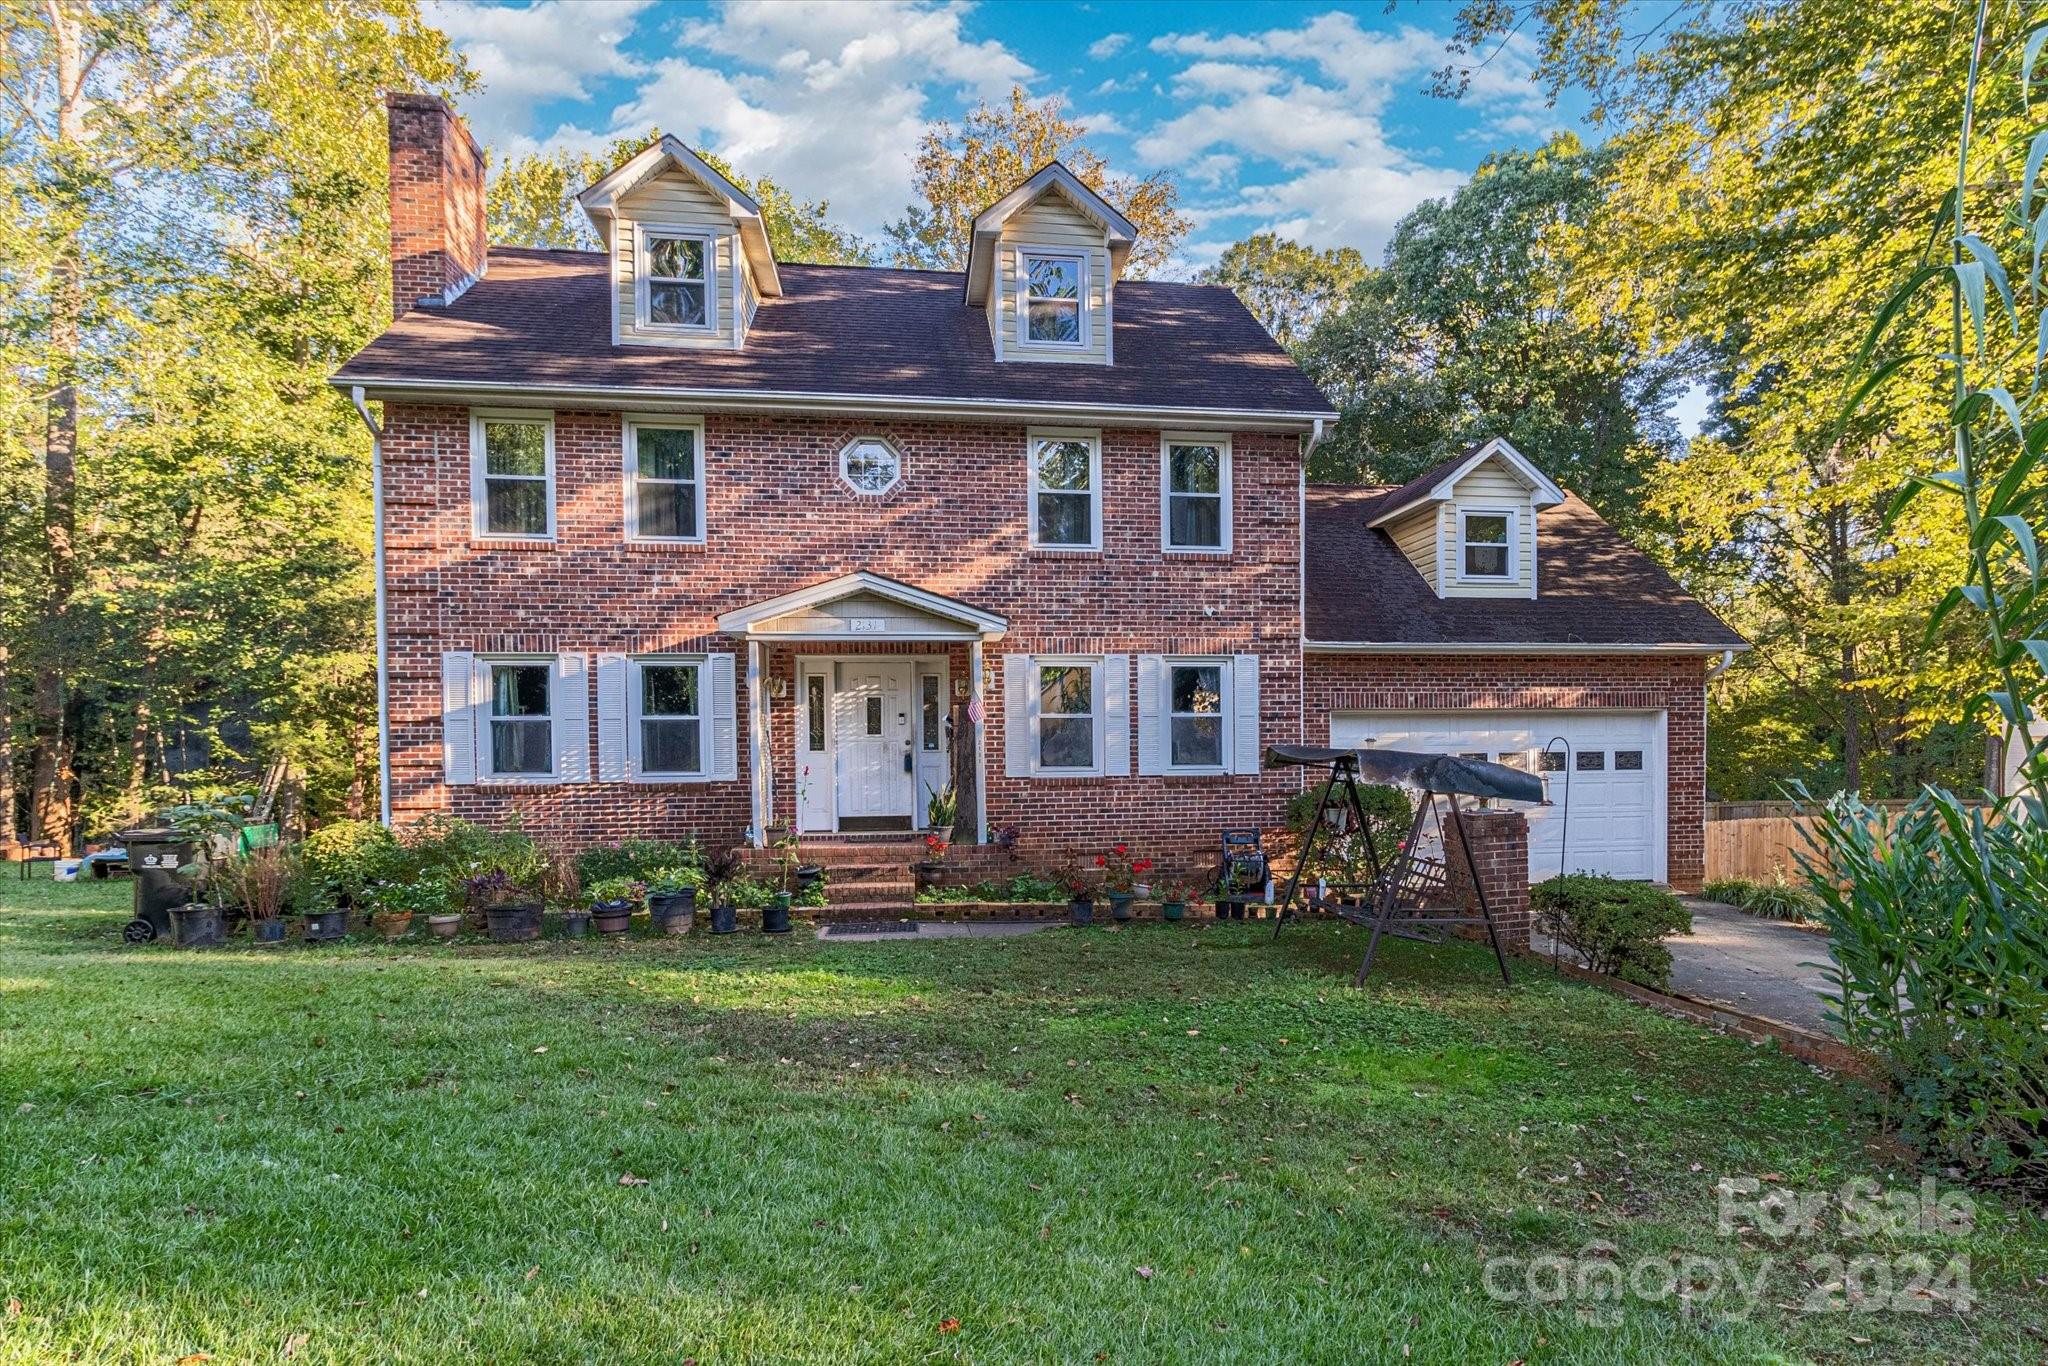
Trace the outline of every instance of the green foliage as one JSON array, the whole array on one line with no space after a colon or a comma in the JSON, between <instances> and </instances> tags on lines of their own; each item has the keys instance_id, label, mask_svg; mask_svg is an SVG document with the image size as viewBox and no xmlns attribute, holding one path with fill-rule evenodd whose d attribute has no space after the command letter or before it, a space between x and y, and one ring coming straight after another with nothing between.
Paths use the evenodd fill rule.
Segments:
<instances>
[{"instance_id":1,"label":"green foliage","mask_svg":"<svg viewBox=\"0 0 2048 1366\"><path fill-rule=\"evenodd\" d=\"M778 889L762 881L746 876L736 876L727 880L721 885L718 900L722 903L741 909L760 909L766 907Z\"/></svg>"},{"instance_id":2,"label":"green foliage","mask_svg":"<svg viewBox=\"0 0 2048 1366\"><path fill-rule=\"evenodd\" d=\"M927 824L935 828L951 827L956 823L958 811L957 794L953 785L949 783L943 787L931 792L927 805Z\"/></svg>"},{"instance_id":3,"label":"green foliage","mask_svg":"<svg viewBox=\"0 0 2048 1366\"><path fill-rule=\"evenodd\" d=\"M1591 970L1655 989L1668 987L1671 956L1661 941L1670 934L1690 932L1692 918L1678 898L1651 885L1594 875L1572 874L1549 879L1531 887L1531 905L1541 929L1579 953Z\"/></svg>"},{"instance_id":4,"label":"green foliage","mask_svg":"<svg viewBox=\"0 0 2048 1366\"><path fill-rule=\"evenodd\" d=\"M435 915L451 913L459 908L459 899L445 878L427 871L404 880L373 883L365 892L365 907L371 914L404 914Z\"/></svg>"},{"instance_id":5,"label":"green foliage","mask_svg":"<svg viewBox=\"0 0 2048 1366\"><path fill-rule=\"evenodd\" d=\"M646 892L650 895L670 895L702 887L703 877L700 869L690 864L657 868L646 873L643 880Z\"/></svg>"},{"instance_id":6,"label":"green foliage","mask_svg":"<svg viewBox=\"0 0 2048 1366\"><path fill-rule=\"evenodd\" d=\"M360 898L371 884L395 873L401 846L388 829L373 820L334 821L312 832L302 844L302 892L298 900L303 909L332 904L341 897Z\"/></svg>"},{"instance_id":7,"label":"green foliage","mask_svg":"<svg viewBox=\"0 0 2048 1366\"><path fill-rule=\"evenodd\" d=\"M576 867L585 884L612 878L644 880L659 872L672 869L704 870L705 862L699 841L693 836L683 841L636 839L609 845L590 846L575 857Z\"/></svg>"},{"instance_id":8,"label":"green foliage","mask_svg":"<svg viewBox=\"0 0 2048 1366\"><path fill-rule=\"evenodd\" d=\"M1822 970L1840 1000L1838 1015L1846 1039L1889 1061L1898 1090L1898 1120L1906 1139L1943 1160L2048 1191L2048 918L2048 810L2031 797L2018 800L1995 822L1948 794L1931 790L1894 818L1846 797L1822 806L1808 879L1829 932L1833 963Z\"/></svg>"},{"instance_id":9,"label":"green foliage","mask_svg":"<svg viewBox=\"0 0 2048 1366\"><path fill-rule=\"evenodd\" d=\"M1359 784L1359 792L1367 823L1366 830L1382 871L1388 866L1411 827L1414 812L1412 800L1400 786L1381 784ZM1332 882L1363 882L1371 873L1364 842L1357 830L1321 834L1311 865L1306 871L1309 877L1323 877ZM1297 793L1289 799L1284 818L1288 829L1304 839L1319 807L1321 788L1318 784Z\"/></svg>"},{"instance_id":10,"label":"green foliage","mask_svg":"<svg viewBox=\"0 0 2048 1366\"><path fill-rule=\"evenodd\" d=\"M952 904L976 902L1026 904L1058 904L1068 900L1068 892L1064 884L1055 879L1027 873L1018 875L1006 881L986 880L971 884L926 887L919 890L915 900L925 904Z\"/></svg>"},{"instance_id":11,"label":"green foliage","mask_svg":"<svg viewBox=\"0 0 2048 1366\"><path fill-rule=\"evenodd\" d=\"M589 900L594 904L615 904L639 901L644 893L644 885L638 881L629 877L615 876L591 880L586 883L586 889Z\"/></svg>"},{"instance_id":12,"label":"green foliage","mask_svg":"<svg viewBox=\"0 0 2048 1366\"><path fill-rule=\"evenodd\" d=\"M1294 349L1325 315L1342 306L1347 296L1369 273L1359 251L1347 246L1318 250L1264 231L1231 245L1213 266L1200 273L1199 282L1228 286L1281 345Z\"/></svg>"}]
</instances>

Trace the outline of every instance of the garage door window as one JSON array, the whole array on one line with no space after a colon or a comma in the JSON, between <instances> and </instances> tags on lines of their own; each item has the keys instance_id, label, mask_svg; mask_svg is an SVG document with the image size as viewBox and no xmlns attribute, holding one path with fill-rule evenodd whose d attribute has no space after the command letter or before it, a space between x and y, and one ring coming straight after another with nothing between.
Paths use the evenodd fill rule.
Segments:
<instances>
[{"instance_id":1,"label":"garage door window","mask_svg":"<svg viewBox=\"0 0 2048 1366\"><path fill-rule=\"evenodd\" d=\"M1641 771L1644 767L1642 750L1616 750L1614 754L1614 766L1617 771Z\"/></svg>"},{"instance_id":2,"label":"garage door window","mask_svg":"<svg viewBox=\"0 0 2048 1366\"><path fill-rule=\"evenodd\" d=\"M1576 757L1575 769L1580 772L1593 772L1604 771L1606 767L1606 755L1602 750L1580 751Z\"/></svg>"},{"instance_id":3,"label":"garage door window","mask_svg":"<svg viewBox=\"0 0 2048 1366\"><path fill-rule=\"evenodd\" d=\"M1542 773L1561 772L1565 770L1565 757L1562 751L1556 750L1544 750L1539 755L1539 768Z\"/></svg>"}]
</instances>

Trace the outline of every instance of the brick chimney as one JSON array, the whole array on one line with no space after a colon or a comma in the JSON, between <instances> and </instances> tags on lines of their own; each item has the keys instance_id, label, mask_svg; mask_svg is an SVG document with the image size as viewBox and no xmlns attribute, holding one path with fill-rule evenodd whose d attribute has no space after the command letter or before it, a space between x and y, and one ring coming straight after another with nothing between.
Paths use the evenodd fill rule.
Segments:
<instances>
[{"instance_id":1,"label":"brick chimney","mask_svg":"<svg viewBox=\"0 0 2048 1366\"><path fill-rule=\"evenodd\" d=\"M484 155L472 135L444 100L431 96L390 91L386 97L388 112L393 316L401 317L420 303L449 303L485 272L487 239L484 193Z\"/></svg>"}]
</instances>

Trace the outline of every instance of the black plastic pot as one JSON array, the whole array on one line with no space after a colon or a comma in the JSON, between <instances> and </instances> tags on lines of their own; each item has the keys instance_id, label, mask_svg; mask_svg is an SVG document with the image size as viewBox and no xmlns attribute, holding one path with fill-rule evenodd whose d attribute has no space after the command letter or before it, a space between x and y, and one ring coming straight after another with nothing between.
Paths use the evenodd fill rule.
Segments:
<instances>
[{"instance_id":1,"label":"black plastic pot","mask_svg":"<svg viewBox=\"0 0 2048 1366\"><path fill-rule=\"evenodd\" d=\"M790 915L791 893L776 893L762 912L762 932L770 934L788 933L791 929Z\"/></svg>"},{"instance_id":2,"label":"black plastic pot","mask_svg":"<svg viewBox=\"0 0 2048 1366\"><path fill-rule=\"evenodd\" d=\"M795 892L800 895L823 881L826 871L822 865L809 864L799 866L794 870Z\"/></svg>"},{"instance_id":3,"label":"black plastic pot","mask_svg":"<svg viewBox=\"0 0 2048 1366\"><path fill-rule=\"evenodd\" d=\"M349 924L350 912L347 908L336 908L330 910L308 913L305 917L305 939L310 942L322 942L340 940L347 934Z\"/></svg>"},{"instance_id":4,"label":"black plastic pot","mask_svg":"<svg viewBox=\"0 0 2048 1366\"><path fill-rule=\"evenodd\" d=\"M710 910L711 930L714 934L730 934L735 932L737 928L736 908L729 904L714 904Z\"/></svg>"},{"instance_id":5,"label":"black plastic pot","mask_svg":"<svg viewBox=\"0 0 2048 1366\"><path fill-rule=\"evenodd\" d=\"M259 944L275 944L283 942L286 932L286 924L282 917L271 917L266 919L256 919L251 921L251 931L253 940Z\"/></svg>"},{"instance_id":6,"label":"black plastic pot","mask_svg":"<svg viewBox=\"0 0 2048 1366\"><path fill-rule=\"evenodd\" d=\"M603 935L624 935L630 925L633 903L628 901L593 903L590 913L598 932Z\"/></svg>"},{"instance_id":7,"label":"black plastic pot","mask_svg":"<svg viewBox=\"0 0 2048 1366\"><path fill-rule=\"evenodd\" d=\"M224 918L219 908L203 904L190 904L169 909L174 945L181 948L197 948L221 944L225 939Z\"/></svg>"},{"instance_id":8,"label":"black plastic pot","mask_svg":"<svg viewBox=\"0 0 2048 1366\"><path fill-rule=\"evenodd\" d=\"M688 888L679 892L650 894L648 900L651 922L656 933L671 936L686 935L692 927L695 913L696 888Z\"/></svg>"},{"instance_id":9,"label":"black plastic pot","mask_svg":"<svg viewBox=\"0 0 2048 1366\"><path fill-rule=\"evenodd\" d=\"M1122 922L1133 920L1133 910L1134 894L1110 892L1108 896L1111 912L1114 920Z\"/></svg>"},{"instance_id":10,"label":"black plastic pot","mask_svg":"<svg viewBox=\"0 0 2048 1366\"><path fill-rule=\"evenodd\" d=\"M542 922L542 906L538 903L510 903L487 907L485 913L488 931L495 942L525 942L540 938Z\"/></svg>"},{"instance_id":11,"label":"black plastic pot","mask_svg":"<svg viewBox=\"0 0 2048 1366\"><path fill-rule=\"evenodd\" d=\"M564 938L579 939L586 937L590 925L591 914L588 910L571 910L563 912L563 928Z\"/></svg>"},{"instance_id":12,"label":"black plastic pot","mask_svg":"<svg viewBox=\"0 0 2048 1366\"><path fill-rule=\"evenodd\" d=\"M1092 924L1094 909L1093 898L1073 897L1068 904L1070 923L1077 926Z\"/></svg>"}]
</instances>

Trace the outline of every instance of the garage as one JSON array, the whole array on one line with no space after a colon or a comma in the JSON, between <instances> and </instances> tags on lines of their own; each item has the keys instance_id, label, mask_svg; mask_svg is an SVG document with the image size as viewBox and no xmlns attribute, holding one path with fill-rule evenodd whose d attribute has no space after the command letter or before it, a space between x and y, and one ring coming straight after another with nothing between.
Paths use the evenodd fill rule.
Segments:
<instances>
[{"instance_id":1,"label":"garage","mask_svg":"<svg viewBox=\"0 0 2048 1366\"><path fill-rule=\"evenodd\" d=\"M1331 743L1337 747L1401 749L1484 759L1540 773L1549 796L1545 806L1528 809L1532 879L1541 880L1564 870L1600 873L1630 880L1666 881L1666 776L1665 713L1658 711L1416 712L1339 712L1331 716Z\"/></svg>"}]
</instances>

